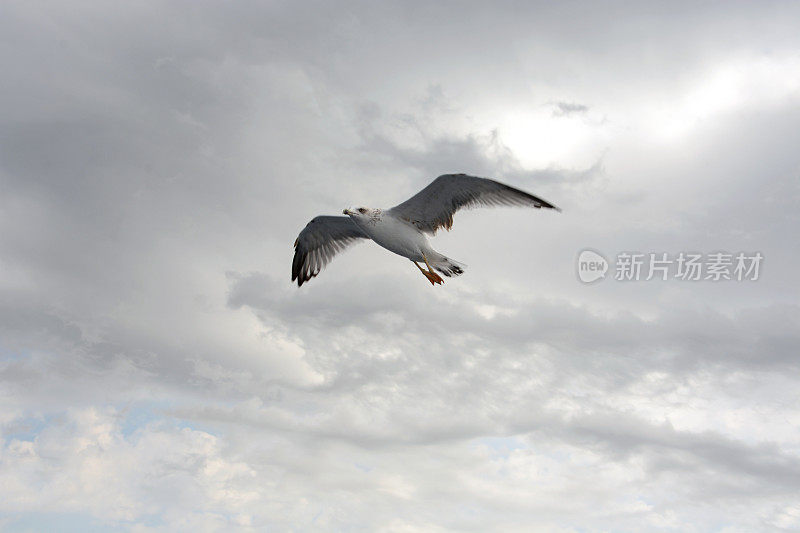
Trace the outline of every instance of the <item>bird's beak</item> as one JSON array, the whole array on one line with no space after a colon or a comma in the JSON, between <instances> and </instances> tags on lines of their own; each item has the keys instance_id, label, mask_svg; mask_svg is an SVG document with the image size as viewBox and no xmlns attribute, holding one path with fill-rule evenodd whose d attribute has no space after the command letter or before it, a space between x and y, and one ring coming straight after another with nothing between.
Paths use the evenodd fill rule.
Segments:
<instances>
[{"instance_id":1,"label":"bird's beak","mask_svg":"<svg viewBox=\"0 0 800 533\"><path fill-rule=\"evenodd\" d=\"M350 215L351 213L352 212L347 209L344 209L343 212L344 215Z\"/></svg>"}]
</instances>

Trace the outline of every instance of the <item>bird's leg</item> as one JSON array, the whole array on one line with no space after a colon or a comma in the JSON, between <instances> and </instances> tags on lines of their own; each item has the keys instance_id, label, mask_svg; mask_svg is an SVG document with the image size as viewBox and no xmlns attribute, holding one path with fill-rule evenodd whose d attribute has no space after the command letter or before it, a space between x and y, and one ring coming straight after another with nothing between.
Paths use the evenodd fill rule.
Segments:
<instances>
[{"instance_id":1,"label":"bird's leg","mask_svg":"<svg viewBox=\"0 0 800 533\"><path fill-rule=\"evenodd\" d=\"M433 283L437 283L442 284L443 280L439 275L435 273L433 269L430 265L424 253L422 255L425 263L428 268L428 272L427 272L426 276Z\"/></svg>"},{"instance_id":2,"label":"bird's leg","mask_svg":"<svg viewBox=\"0 0 800 533\"><path fill-rule=\"evenodd\" d=\"M439 276L433 273L421 268L419 264L415 261L412 261L422 273L431 283L433 286L436 282L441 284L442 280Z\"/></svg>"}]
</instances>

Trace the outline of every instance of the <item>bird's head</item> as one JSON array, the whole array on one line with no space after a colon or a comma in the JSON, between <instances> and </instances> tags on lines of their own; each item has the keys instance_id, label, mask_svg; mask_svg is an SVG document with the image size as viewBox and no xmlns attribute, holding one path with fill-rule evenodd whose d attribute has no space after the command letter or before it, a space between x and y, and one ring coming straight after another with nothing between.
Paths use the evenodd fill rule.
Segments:
<instances>
[{"instance_id":1,"label":"bird's head","mask_svg":"<svg viewBox=\"0 0 800 533\"><path fill-rule=\"evenodd\" d=\"M343 214L347 215L355 219L367 219L374 218L381 210L371 208L363 207L357 207L359 208L345 209L343 210Z\"/></svg>"}]
</instances>

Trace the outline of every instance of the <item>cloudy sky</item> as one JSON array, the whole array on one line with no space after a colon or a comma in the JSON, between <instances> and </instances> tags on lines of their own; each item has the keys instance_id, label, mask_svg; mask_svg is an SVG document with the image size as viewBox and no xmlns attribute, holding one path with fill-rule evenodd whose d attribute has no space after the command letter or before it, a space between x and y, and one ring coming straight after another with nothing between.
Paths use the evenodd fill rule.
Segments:
<instances>
[{"instance_id":1,"label":"cloudy sky","mask_svg":"<svg viewBox=\"0 0 800 533\"><path fill-rule=\"evenodd\" d=\"M739 532L800 530L800 243L800 4L788 2L537 3L531 2L9 2L0 5L0 528L7 531L346 531ZM289 282L293 241L310 218L356 205L389 207L407 198L441 173L487 175L537 194L564 209L559 213L507 208L459 212L453 231L436 236L434 247L469 266L464 275L433 288L408 261L367 242L351 248L300 290ZM613 260L618 253L759 252L764 256L758 281L614 280ZM576 256L589 247L613 261L607 279L584 285L576 275Z\"/></svg>"}]
</instances>

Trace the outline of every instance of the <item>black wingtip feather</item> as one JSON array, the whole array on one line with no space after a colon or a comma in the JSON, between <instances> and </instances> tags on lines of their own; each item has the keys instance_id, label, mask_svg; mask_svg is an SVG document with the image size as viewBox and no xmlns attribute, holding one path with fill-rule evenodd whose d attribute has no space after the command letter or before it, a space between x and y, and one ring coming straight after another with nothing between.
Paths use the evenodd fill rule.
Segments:
<instances>
[{"instance_id":1,"label":"black wingtip feather","mask_svg":"<svg viewBox=\"0 0 800 533\"><path fill-rule=\"evenodd\" d=\"M292 281L297 281L298 287L301 287L309 278L303 268L308 254L305 250L301 248L296 249L292 264Z\"/></svg>"}]
</instances>

